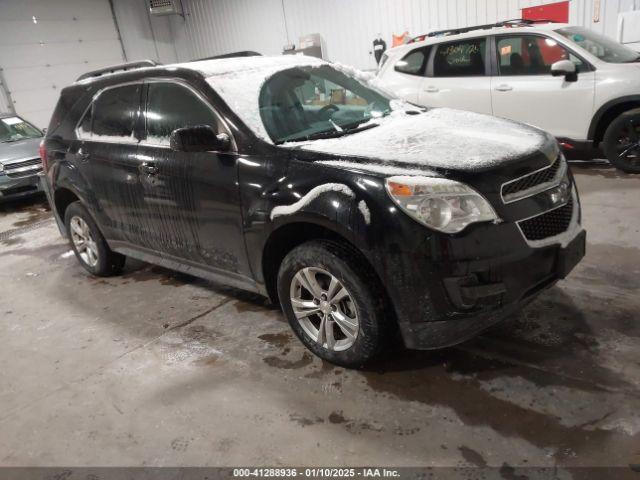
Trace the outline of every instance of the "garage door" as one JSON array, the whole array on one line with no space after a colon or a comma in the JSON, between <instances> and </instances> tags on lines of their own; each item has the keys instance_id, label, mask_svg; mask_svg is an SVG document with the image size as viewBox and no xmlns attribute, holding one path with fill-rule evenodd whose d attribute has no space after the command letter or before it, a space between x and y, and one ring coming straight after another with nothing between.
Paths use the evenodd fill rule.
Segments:
<instances>
[{"instance_id":1,"label":"garage door","mask_svg":"<svg viewBox=\"0 0 640 480\"><path fill-rule=\"evenodd\" d=\"M46 127L58 97L60 89L74 81L78 76L86 71L123 62L123 55L108 0L67 0L63 2L47 0L1 0L0 5L0 65L4 86L8 91L15 111L40 127Z\"/></svg>"}]
</instances>

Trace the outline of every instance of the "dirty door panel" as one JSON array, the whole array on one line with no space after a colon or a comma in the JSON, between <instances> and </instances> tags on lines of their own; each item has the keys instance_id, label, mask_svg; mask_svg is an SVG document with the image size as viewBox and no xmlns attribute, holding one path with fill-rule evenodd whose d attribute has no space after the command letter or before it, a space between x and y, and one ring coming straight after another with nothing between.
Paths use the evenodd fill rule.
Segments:
<instances>
[{"instance_id":1,"label":"dirty door panel","mask_svg":"<svg viewBox=\"0 0 640 480\"><path fill-rule=\"evenodd\" d=\"M99 93L87 111L77 129L77 140L72 143L69 153L75 156L75 163L87 185L91 185L91 191L94 213L107 238L128 241L134 243L139 241L140 235L137 219L143 206L141 202L141 186L138 176L138 164L136 155L138 146L138 129L141 97L143 87L142 83L122 85L106 89Z\"/></svg>"},{"instance_id":2,"label":"dirty door panel","mask_svg":"<svg viewBox=\"0 0 640 480\"><path fill-rule=\"evenodd\" d=\"M192 261L215 269L250 276L242 233L242 223L237 175L237 154L233 152L177 152L169 149L169 137L172 131L178 128L197 125L210 125L218 131L226 131L225 127L210 105L196 92L182 83L163 81L151 81L147 84L146 123L146 137L140 144L137 155L141 167L140 178L144 200L144 219L140 219L146 234L144 246L156 251Z\"/></svg>"}]
</instances>

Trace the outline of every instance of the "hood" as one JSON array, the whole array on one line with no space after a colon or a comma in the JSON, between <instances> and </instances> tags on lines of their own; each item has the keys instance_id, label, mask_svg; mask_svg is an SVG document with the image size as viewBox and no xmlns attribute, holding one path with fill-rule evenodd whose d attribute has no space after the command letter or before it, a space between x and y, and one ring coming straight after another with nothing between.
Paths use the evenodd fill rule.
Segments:
<instances>
[{"instance_id":1,"label":"hood","mask_svg":"<svg viewBox=\"0 0 640 480\"><path fill-rule=\"evenodd\" d=\"M24 139L19 141L0 143L0 163L7 164L27 158L34 158L39 157L39 146L43 137L38 137L36 138Z\"/></svg>"},{"instance_id":2,"label":"hood","mask_svg":"<svg viewBox=\"0 0 640 480\"><path fill-rule=\"evenodd\" d=\"M355 156L362 160L361 168L379 172L387 167L397 173L399 168L424 170L429 168L468 171L486 170L542 151L551 159L558 155L557 142L547 133L526 125L486 115L437 107L424 113L396 112L380 120L373 120L378 126L339 138L287 143L281 146L351 158L344 164L351 167ZM328 160L327 163L339 166L341 160Z\"/></svg>"}]
</instances>

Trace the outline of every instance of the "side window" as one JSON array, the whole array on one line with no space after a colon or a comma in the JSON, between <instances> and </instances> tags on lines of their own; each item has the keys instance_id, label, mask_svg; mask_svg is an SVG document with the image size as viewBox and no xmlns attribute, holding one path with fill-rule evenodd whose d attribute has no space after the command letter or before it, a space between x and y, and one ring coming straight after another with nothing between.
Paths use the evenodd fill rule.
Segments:
<instances>
[{"instance_id":1,"label":"side window","mask_svg":"<svg viewBox=\"0 0 640 480\"><path fill-rule=\"evenodd\" d=\"M434 60L434 77L460 77L485 76L486 38L473 38L455 42L442 44L438 45Z\"/></svg>"},{"instance_id":2,"label":"side window","mask_svg":"<svg viewBox=\"0 0 640 480\"><path fill-rule=\"evenodd\" d=\"M526 75L546 75L550 74L552 64L561 60L571 60L576 66L578 72L586 70L585 64L578 58L553 39L530 35L520 35L518 36L504 36L497 39L497 50L499 73L503 76Z\"/></svg>"},{"instance_id":3,"label":"side window","mask_svg":"<svg viewBox=\"0 0 640 480\"><path fill-rule=\"evenodd\" d=\"M137 141L134 137L134 129L139 109L142 84L132 84L108 89L100 94L93 104L92 120L87 121L92 124L91 131L93 140L109 140L118 140L127 138L133 141Z\"/></svg>"},{"instance_id":4,"label":"side window","mask_svg":"<svg viewBox=\"0 0 640 480\"><path fill-rule=\"evenodd\" d=\"M146 114L146 142L157 145L168 146L171 133L176 129L189 126L204 125L210 125L218 131L221 127L217 118L207 104L186 87L173 83L152 82L148 84L148 92Z\"/></svg>"},{"instance_id":5,"label":"side window","mask_svg":"<svg viewBox=\"0 0 640 480\"><path fill-rule=\"evenodd\" d=\"M80 138L87 139L91 138L92 116L93 104L90 104L78 128L78 134Z\"/></svg>"},{"instance_id":6,"label":"side window","mask_svg":"<svg viewBox=\"0 0 640 480\"><path fill-rule=\"evenodd\" d=\"M394 68L397 72L413 75L424 75L426 65L430 49L429 47L421 47L423 48L416 49L410 52L397 62L396 63Z\"/></svg>"}]
</instances>

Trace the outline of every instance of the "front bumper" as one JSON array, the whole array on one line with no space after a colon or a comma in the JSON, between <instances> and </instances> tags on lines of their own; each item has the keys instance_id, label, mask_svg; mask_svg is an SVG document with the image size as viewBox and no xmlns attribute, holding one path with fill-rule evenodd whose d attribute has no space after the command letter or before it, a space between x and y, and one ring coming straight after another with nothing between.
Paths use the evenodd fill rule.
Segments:
<instances>
[{"instance_id":1,"label":"front bumper","mask_svg":"<svg viewBox=\"0 0 640 480\"><path fill-rule=\"evenodd\" d=\"M451 266L459 273L461 268L469 270L468 275L448 277L441 277L441 296L436 302L432 294L430 299L435 311L431 312L433 321L425 321L424 316L405 317L399 324L405 344L408 348L419 349L432 349L445 347L460 343L476 335L517 311L537 297L544 290L554 285L557 281L566 277L585 255L586 233L583 229L577 229L574 236L565 246L557 245L544 248L532 249L527 257L511 261L502 259L489 260L477 270L457 264Z\"/></svg>"},{"instance_id":2,"label":"front bumper","mask_svg":"<svg viewBox=\"0 0 640 480\"><path fill-rule=\"evenodd\" d=\"M12 178L5 174L0 174L0 201L20 198L32 195L43 191L37 174L16 178Z\"/></svg>"}]
</instances>

